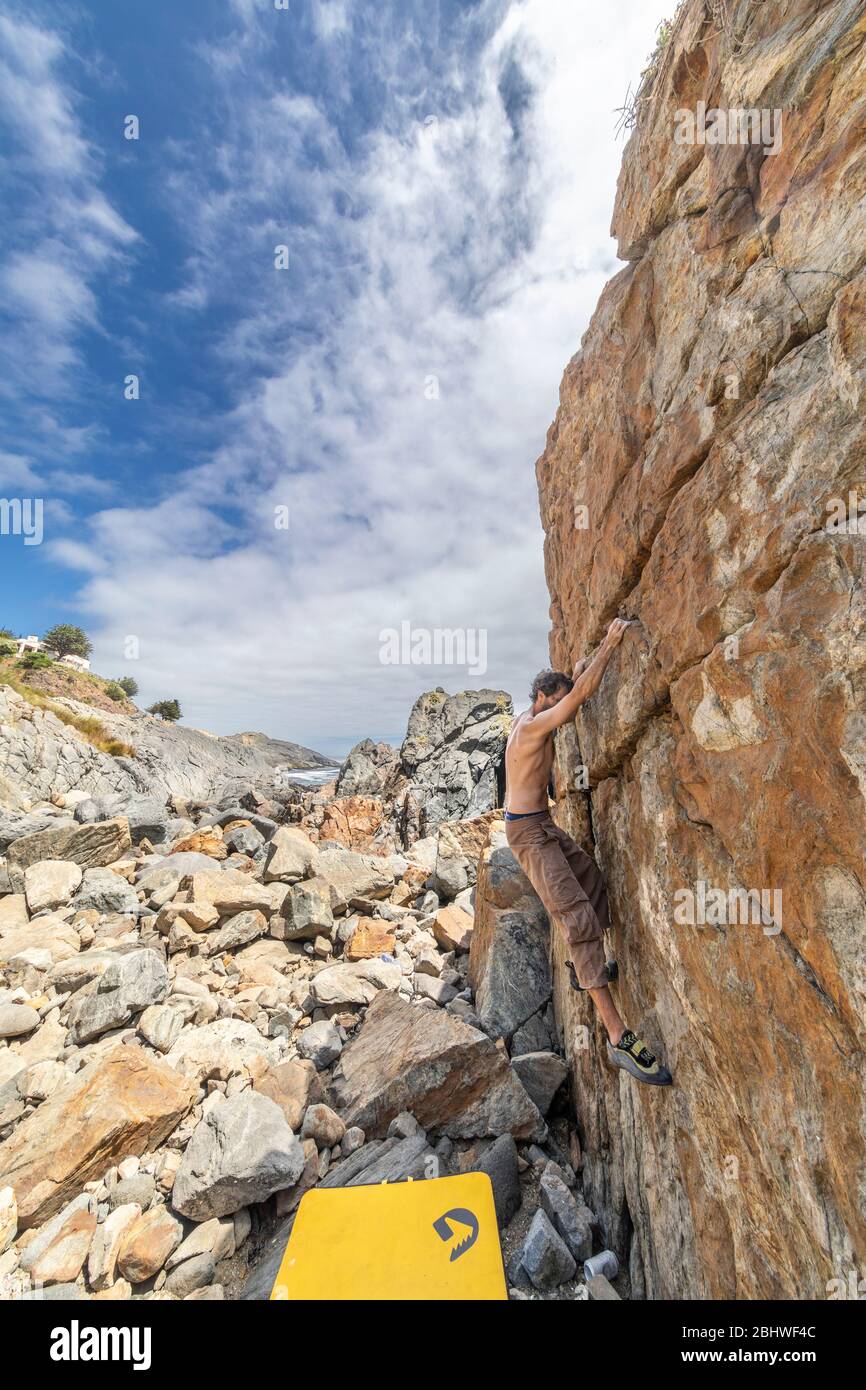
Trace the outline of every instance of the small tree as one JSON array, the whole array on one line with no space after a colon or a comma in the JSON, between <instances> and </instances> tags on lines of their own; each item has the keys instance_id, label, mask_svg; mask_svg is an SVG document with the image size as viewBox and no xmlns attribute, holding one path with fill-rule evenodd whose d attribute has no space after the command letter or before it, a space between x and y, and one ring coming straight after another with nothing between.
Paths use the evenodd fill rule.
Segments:
<instances>
[{"instance_id":1,"label":"small tree","mask_svg":"<svg viewBox=\"0 0 866 1390\"><path fill-rule=\"evenodd\" d=\"M132 676L125 676L118 679L116 683L123 691L130 698L134 697L139 691L139 687L137 682Z\"/></svg>"},{"instance_id":2,"label":"small tree","mask_svg":"<svg viewBox=\"0 0 866 1390\"><path fill-rule=\"evenodd\" d=\"M45 633L42 640L45 646L60 656L73 655L86 659L92 653L92 644L81 628L70 624L58 624Z\"/></svg>"},{"instance_id":3,"label":"small tree","mask_svg":"<svg viewBox=\"0 0 866 1390\"><path fill-rule=\"evenodd\" d=\"M167 721L174 722L182 717L181 708L178 701L175 699L156 701L146 712L159 716Z\"/></svg>"},{"instance_id":4,"label":"small tree","mask_svg":"<svg viewBox=\"0 0 866 1390\"><path fill-rule=\"evenodd\" d=\"M126 693L118 681L110 681L105 688L106 693L113 701L124 700Z\"/></svg>"}]
</instances>

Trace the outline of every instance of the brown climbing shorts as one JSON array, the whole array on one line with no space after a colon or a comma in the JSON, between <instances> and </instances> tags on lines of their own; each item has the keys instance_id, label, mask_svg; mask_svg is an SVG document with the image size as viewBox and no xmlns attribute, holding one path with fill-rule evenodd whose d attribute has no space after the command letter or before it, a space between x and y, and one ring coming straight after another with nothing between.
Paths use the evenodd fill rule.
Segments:
<instances>
[{"instance_id":1,"label":"brown climbing shorts","mask_svg":"<svg viewBox=\"0 0 866 1390\"><path fill-rule=\"evenodd\" d=\"M509 847L550 915L565 935L579 984L586 989L607 985L603 933L609 924L607 897L603 879L594 861L563 831L555 825L547 811L538 814L506 821L506 834Z\"/></svg>"}]
</instances>

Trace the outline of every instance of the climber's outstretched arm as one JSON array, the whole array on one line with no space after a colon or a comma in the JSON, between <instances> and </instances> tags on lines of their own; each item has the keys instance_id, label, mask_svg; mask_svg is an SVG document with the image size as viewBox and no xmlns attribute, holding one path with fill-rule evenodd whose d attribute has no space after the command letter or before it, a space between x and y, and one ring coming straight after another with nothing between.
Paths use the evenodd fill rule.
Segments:
<instances>
[{"instance_id":1,"label":"climber's outstretched arm","mask_svg":"<svg viewBox=\"0 0 866 1390\"><path fill-rule=\"evenodd\" d=\"M545 736L574 719L578 709L598 688L612 653L621 641L629 622L622 619L614 619L598 650L575 681L572 690L550 709L535 715L531 721L532 730L541 736Z\"/></svg>"}]
</instances>

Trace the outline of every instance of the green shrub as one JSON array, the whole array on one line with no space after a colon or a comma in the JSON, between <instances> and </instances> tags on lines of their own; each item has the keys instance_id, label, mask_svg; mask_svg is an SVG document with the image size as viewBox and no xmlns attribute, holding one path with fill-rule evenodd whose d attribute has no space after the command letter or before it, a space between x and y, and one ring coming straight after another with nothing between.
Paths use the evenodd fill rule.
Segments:
<instances>
[{"instance_id":1,"label":"green shrub","mask_svg":"<svg viewBox=\"0 0 866 1390\"><path fill-rule=\"evenodd\" d=\"M168 721L173 722L182 717L181 708L177 699L168 699L156 702L148 708L147 712L159 716Z\"/></svg>"},{"instance_id":2,"label":"green shrub","mask_svg":"<svg viewBox=\"0 0 866 1390\"><path fill-rule=\"evenodd\" d=\"M113 701L118 701L126 699L126 692L118 681L110 681L105 688L105 692Z\"/></svg>"},{"instance_id":3,"label":"green shrub","mask_svg":"<svg viewBox=\"0 0 866 1390\"><path fill-rule=\"evenodd\" d=\"M139 691L139 687L137 682L132 676L125 676L118 679L116 683L130 698L134 697Z\"/></svg>"},{"instance_id":4,"label":"green shrub","mask_svg":"<svg viewBox=\"0 0 866 1390\"><path fill-rule=\"evenodd\" d=\"M45 645L60 656L67 655L74 655L84 658L88 658L92 651L92 644L81 628L70 624L60 624L55 626L43 635L43 641Z\"/></svg>"},{"instance_id":5,"label":"green shrub","mask_svg":"<svg viewBox=\"0 0 866 1390\"><path fill-rule=\"evenodd\" d=\"M54 665L53 659L44 653L31 651L25 653L18 664L21 668L29 670L49 668Z\"/></svg>"}]
</instances>

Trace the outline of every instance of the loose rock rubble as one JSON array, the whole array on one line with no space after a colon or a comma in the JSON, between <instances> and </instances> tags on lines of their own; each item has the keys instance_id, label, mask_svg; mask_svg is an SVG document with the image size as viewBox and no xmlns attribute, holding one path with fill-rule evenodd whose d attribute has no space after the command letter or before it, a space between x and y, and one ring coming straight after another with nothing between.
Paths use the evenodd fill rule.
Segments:
<instances>
[{"instance_id":1,"label":"loose rock rubble","mask_svg":"<svg viewBox=\"0 0 866 1390\"><path fill-rule=\"evenodd\" d=\"M491 1175L499 1219L512 1244L508 1279L521 1296L576 1296L575 1273L593 1246L594 1217L576 1193L565 1118L553 1118L567 1069L556 1047L544 915L506 849L499 822L449 822L399 855L359 853L286 822L287 808L248 787L215 802L130 803L73 798L0 818L0 1131L0 1297L180 1298L266 1296L301 1196L310 1188L429 1178L479 1168Z\"/></svg>"}]
</instances>

